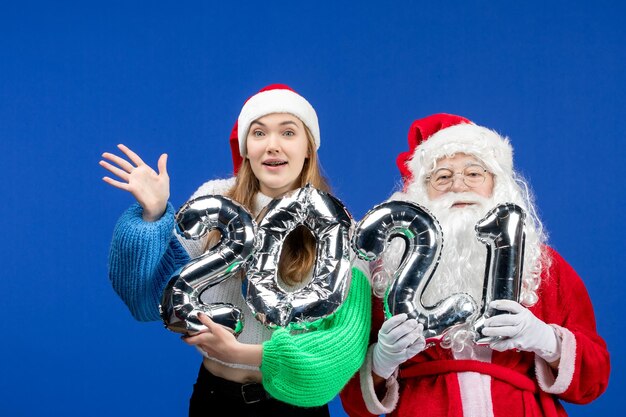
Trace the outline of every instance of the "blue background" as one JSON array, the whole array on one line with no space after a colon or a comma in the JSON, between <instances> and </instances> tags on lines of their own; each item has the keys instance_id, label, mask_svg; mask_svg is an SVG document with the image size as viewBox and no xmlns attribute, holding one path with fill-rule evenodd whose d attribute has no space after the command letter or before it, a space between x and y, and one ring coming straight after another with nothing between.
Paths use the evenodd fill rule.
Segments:
<instances>
[{"instance_id":1,"label":"blue background","mask_svg":"<svg viewBox=\"0 0 626 417\"><path fill-rule=\"evenodd\" d=\"M461 1L429 6L418 2L305 2L175 2L2 2L0 9L0 218L2 222L1 322L0 415L183 416L201 358L159 323L136 323L111 288L107 276L108 247L115 220L132 201L131 196L100 181L105 172L97 165L101 154L122 141L154 165L161 152L168 152L173 204L178 207L206 179L229 176L231 165L227 137L243 101L265 84L287 82L315 105L322 125L321 162L338 195L357 220L391 193L399 178L394 162L397 153L406 149L406 131L413 120L439 111L460 114L512 138L517 167L533 184L540 213L551 234L551 243L582 275L595 306L599 331L608 342L613 367L608 392L588 406L565 406L571 415L612 415L622 408L625 370L623 305L626 295L620 259L624 248L624 121L626 114L626 33L624 5L617 2L507 2ZM337 400L331 405L334 416L344 415Z\"/></svg>"}]
</instances>

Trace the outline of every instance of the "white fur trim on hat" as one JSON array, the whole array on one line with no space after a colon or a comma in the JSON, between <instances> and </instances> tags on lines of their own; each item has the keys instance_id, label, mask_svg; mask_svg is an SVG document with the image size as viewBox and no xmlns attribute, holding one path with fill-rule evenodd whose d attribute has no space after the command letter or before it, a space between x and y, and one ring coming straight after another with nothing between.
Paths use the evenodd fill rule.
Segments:
<instances>
[{"instance_id":1,"label":"white fur trim on hat","mask_svg":"<svg viewBox=\"0 0 626 417\"><path fill-rule=\"evenodd\" d=\"M274 89L261 92L251 97L244 105L240 113L238 120L238 137L240 156L246 156L246 139L251 123L260 118L266 115L274 113L289 113L299 118L308 128L312 133L317 150L320 145L320 132L317 115L314 109L306 99L293 91L285 89Z\"/></svg>"},{"instance_id":2,"label":"white fur trim on hat","mask_svg":"<svg viewBox=\"0 0 626 417\"><path fill-rule=\"evenodd\" d=\"M474 156L482 161L488 170L496 175L512 175L513 169L513 152L508 138L501 136L494 131L484 127L469 123L463 123L442 129L417 146L412 158L406 163L415 180L423 180L433 169L438 159L456 154L462 153Z\"/></svg>"}]
</instances>

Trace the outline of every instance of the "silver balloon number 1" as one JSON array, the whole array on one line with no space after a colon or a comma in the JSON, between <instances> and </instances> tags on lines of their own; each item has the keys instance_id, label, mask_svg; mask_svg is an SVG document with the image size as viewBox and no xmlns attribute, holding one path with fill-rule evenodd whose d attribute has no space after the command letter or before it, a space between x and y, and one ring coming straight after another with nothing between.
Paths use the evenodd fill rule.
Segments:
<instances>
[{"instance_id":1,"label":"silver balloon number 1","mask_svg":"<svg viewBox=\"0 0 626 417\"><path fill-rule=\"evenodd\" d=\"M243 328L243 315L241 310L231 304L223 303L204 304L200 298L201 292L220 283L240 270L252 253L254 246L254 222L249 212L242 206L226 197L215 195L208 195L190 201L181 207L176 214L176 232L188 239L200 239L213 230L219 230L222 236L217 246L194 259L173 274L164 291L160 308L161 316L167 329L175 332L187 334L201 331L207 329L198 319L197 314L201 312L212 318L215 322L229 329L235 334L239 334Z\"/></svg>"},{"instance_id":2,"label":"silver balloon number 1","mask_svg":"<svg viewBox=\"0 0 626 417\"><path fill-rule=\"evenodd\" d=\"M522 269L524 253L524 229L525 213L521 207L511 203L506 203L497 206L475 225L475 229L479 240L487 245L487 261L483 295L480 316L473 326L478 336L475 343L482 344L487 344L495 339L490 337L483 337L481 333L486 318L503 313L497 310L488 307L491 301L503 299L519 301L520 297Z\"/></svg>"},{"instance_id":3,"label":"silver balloon number 1","mask_svg":"<svg viewBox=\"0 0 626 417\"><path fill-rule=\"evenodd\" d=\"M476 304L468 294L454 294L432 306L424 306L421 301L421 297L436 268L442 246L442 234L439 224L427 210L414 203L402 201L391 201L376 206L368 212L358 225L352 240L353 248L360 258L370 261L376 260L385 250L392 239L399 237L405 241L405 251L400 265L395 272L384 301L387 317L407 312L409 318L415 318L424 325L424 335L427 340L439 339L447 328L465 322L478 310Z\"/></svg>"}]
</instances>

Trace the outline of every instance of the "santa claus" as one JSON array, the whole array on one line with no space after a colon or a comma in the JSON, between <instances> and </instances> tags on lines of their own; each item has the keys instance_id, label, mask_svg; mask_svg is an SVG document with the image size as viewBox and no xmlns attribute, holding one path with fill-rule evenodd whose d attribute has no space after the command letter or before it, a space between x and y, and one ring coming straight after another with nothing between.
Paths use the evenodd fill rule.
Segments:
<instances>
[{"instance_id":1,"label":"santa claus","mask_svg":"<svg viewBox=\"0 0 626 417\"><path fill-rule=\"evenodd\" d=\"M585 404L599 396L606 388L610 365L605 343L597 333L592 305L583 283L571 266L553 249L546 245L546 234L535 209L527 183L513 170L513 153L509 140L492 130L477 125L462 117L445 114L436 114L414 122L409 131L409 151L401 153L396 160L403 179L404 188L389 199L411 201L426 207L439 220L445 241L437 269L421 298L423 305L433 305L455 293L468 293L480 306L483 290L487 249L476 237L475 225L489 210L501 203L514 203L526 210L525 249L520 302L494 299L488 307L508 313L486 319L482 334L494 340L488 345L475 344L476 336L470 324L453 328L434 346L426 346L421 324L401 313L384 321L381 299L403 254L401 240L394 241L383 262L373 272L374 299L371 343L365 363L341 394L343 405L349 416L366 416L384 414L391 416L562 416L567 414L559 400Z\"/></svg>"}]
</instances>

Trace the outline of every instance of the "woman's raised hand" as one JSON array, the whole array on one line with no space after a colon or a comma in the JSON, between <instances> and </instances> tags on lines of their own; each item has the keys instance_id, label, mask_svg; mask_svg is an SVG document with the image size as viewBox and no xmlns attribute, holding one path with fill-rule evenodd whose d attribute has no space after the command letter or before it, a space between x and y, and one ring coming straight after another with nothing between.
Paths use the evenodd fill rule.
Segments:
<instances>
[{"instance_id":1,"label":"woman's raised hand","mask_svg":"<svg viewBox=\"0 0 626 417\"><path fill-rule=\"evenodd\" d=\"M106 152L101 155L106 160L102 160L98 163L121 180L116 180L106 176L102 179L107 183L117 188L130 192L136 199L143 209L143 220L148 221L156 221L162 216L166 209L170 193L169 186L169 178L166 167L167 161L167 154L162 154L157 162L158 174L135 153L123 144L119 144L118 148L130 161L111 153Z\"/></svg>"}]
</instances>

